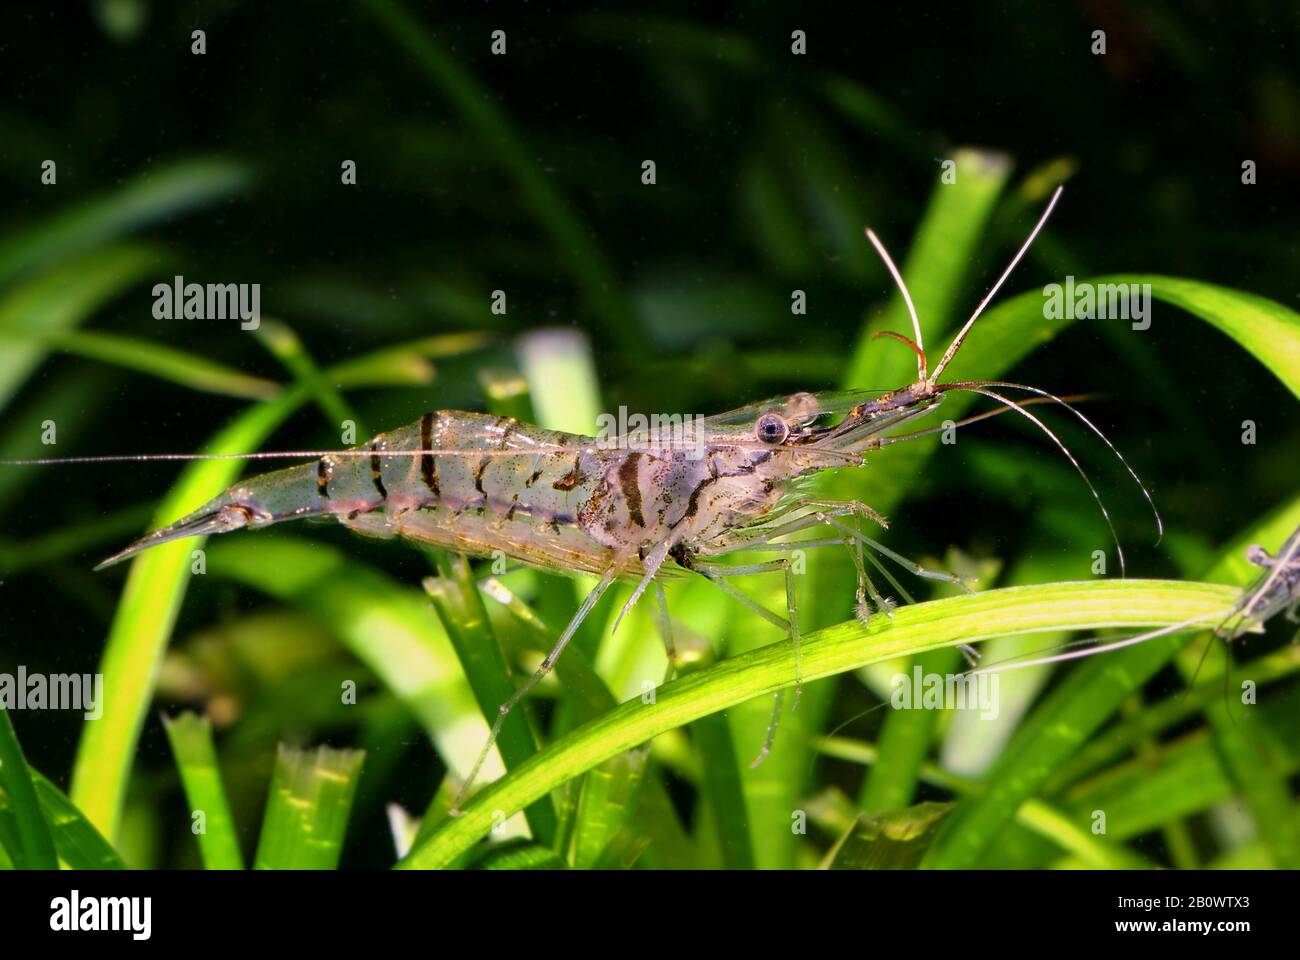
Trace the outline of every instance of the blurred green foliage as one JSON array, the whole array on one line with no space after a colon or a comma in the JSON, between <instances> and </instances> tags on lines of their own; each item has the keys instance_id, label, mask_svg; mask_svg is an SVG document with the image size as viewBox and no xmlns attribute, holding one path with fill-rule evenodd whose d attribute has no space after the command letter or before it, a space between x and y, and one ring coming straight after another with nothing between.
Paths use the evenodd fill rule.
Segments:
<instances>
[{"instance_id":1,"label":"blurred green foliage","mask_svg":"<svg viewBox=\"0 0 1300 960\"><path fill-rule=\"evenodd\" d=\"M437 408L496 409L571 428L603 409L712 413L790 389L896 388L913 374L913 353L869 332L911 330L888 276L861 234L870 223L904 267L932 359L1002 269L1056 182L1068 185L1054 219L967 345L953 375L1010 377L1061 394L1090 393L1087 410L1144 477L1168 529L1157 547L1145 502L1095 438L1067 417L1042 413L1089 469L1115 519L1132 574L1242 582L1240 532L1295 527L1298 463L1295 207L1300 199L1300 15L1253 1L1226 14L1198 6L1009 3L924 10L901 4L848 20L770 5L705 12L678 4L556 11L439 10L396 0L319 5L95 0L56 11L5 13L5 91L0 115L0 457L338 447L341 419L378 432ZM0 784L0 862L94 866L385 865L436 834L507 678L533 665L572 611L584 584L517 570L475 595L486 570L324 526L213 543L206 576L190 576L190 544L140 560L128 581L89 568L149 522L192 505L239 473L229 460L179 471L165 462L0 471L0 671L105 672L111 712L89 724L77 712L12 714L29 776ZM461 856L461 866L749 867L915 865L1297 865L1296 754L1282 741L1300 706L1281 626L1234 652L1269 689L1269 708L1237 730L1216 712L1223 662L1193 678L1200 641L1127 651L1128 685L1109 685L1104 661L1007 676L1008 708L996 725L874 711L889 673L867 668L811 683L764 766L747 768L768 724L768 698L737 704L608 761L493 829L493 847ZM956 445L902 444L826 485L889 513L888 545L925 562L981 569L987 587L1091 578L1092 550L1110 548L1096 504L1049 443L1020 417L974 425ZM575 640L531 715L510 729L488 771L494 777L633 696L664 666L649 601L609 637L610 596ZM668 592L684 673L780 640L778 631L700 582ZM1040 311L1043 284L1121 272L1154 284L1151 329L1110 321L1049 322ZM267 319L259 336L224 321L155 320L151 287L178 274L197 282L259 283ZM852 572L845 555L815 557L800 596L809 630L852 617ZM190 829L193 790L224 797L220 834L197 845ZM520 337L558 325L585 335L559 358L520 349ZM925 849L872 846L897 823L924 823ZM775 610L785 601L775 577L743 586ZM306 798L321 820L312 844L292 802ZM1092 837L1087 817L1100 804L1110 811L1108 837ZM208 715L170 730L159 719L185 708ZM1062 715L1087 744L1051 740ZM925 655L933 670L960 663L944 649ZM807 31L808 54L790 53L794 28ZM943 160L957 160L957 184L940 184ZM791 316L792 291L805 291L808 314ZM790 830L794 809L808 812L807 834ZM1097 28L1108 38L1104 57L1089 52Z\"/></svg>"}]
</instances>

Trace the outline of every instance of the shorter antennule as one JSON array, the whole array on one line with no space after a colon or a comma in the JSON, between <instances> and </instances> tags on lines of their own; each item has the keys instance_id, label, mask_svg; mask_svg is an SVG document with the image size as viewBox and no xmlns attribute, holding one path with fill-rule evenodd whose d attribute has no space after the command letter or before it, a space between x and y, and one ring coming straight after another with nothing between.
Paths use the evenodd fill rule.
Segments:
<instances>
[{"instance_id":1,"label":"shorter antennule","mask_svg":"<svg viewBox=\"0 0 1300 960\"><path fill-rule=\"evenodd\" d=\"M865 232L868 239L876 250L901 293L910 316L915 336L914 348L918 355L918 380L927 381L927 360L924 352L923 339L918 317L912 298L900 272L882 243L871 229L867 228Z\"/></svg>"}]
</instances>

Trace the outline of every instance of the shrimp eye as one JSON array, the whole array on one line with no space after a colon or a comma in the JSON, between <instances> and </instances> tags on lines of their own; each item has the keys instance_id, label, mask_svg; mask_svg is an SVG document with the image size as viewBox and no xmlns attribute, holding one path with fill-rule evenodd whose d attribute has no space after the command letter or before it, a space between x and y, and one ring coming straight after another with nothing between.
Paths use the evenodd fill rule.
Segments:
<instances>
[{"instance_id":1,"label":"shrimp eye","mask_svg":"<svg viewBox=\"0 0 1300 960\"><path fill-rule=\"evenodd\" d=\"M789 434L789 428L785 419L778 414L770 412L762 415L757 421L755 430L757 438L762 442L775 445L783 442Z\"/></svg>"}]
</instances>

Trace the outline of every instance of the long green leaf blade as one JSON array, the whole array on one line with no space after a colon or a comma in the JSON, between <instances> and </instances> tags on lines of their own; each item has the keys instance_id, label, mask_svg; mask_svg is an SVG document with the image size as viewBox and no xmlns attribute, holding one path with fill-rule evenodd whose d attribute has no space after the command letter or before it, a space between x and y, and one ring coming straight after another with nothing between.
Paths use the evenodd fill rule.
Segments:
<instances>
[{"instance_id":1,"label":"long green leaf blade","mask_svg":"<svg viewBox=\"0 0 1300 960\"><path fill-rule=\"evenodd\" d=\"M225 794L213 739L211 721L207 718L188 712L173 718L164 717L164 726L175 757L191 812L192 829L195 816L202 814L202 829L197 831L198 841L204 864L207 869L242 870L244 865L234 821Z\"/></svg>"},{"instance_id":2,"label":"long green leaf blade","mask_svg":"<svg viewBox=\"0 0 1300 960\"><path fill-rule=\"evenodd\" d=\"M808 682L907 654L1014 633L1109 627L1153 627L1177 623L1189 618L1224 616L1237 593L1229 586L1169 581L1099 581L1009 588L904 607L895 611L893 619L876 618L870 626L853 620L809 635L802 649L802 677ZM445 824L401 862L403 867L439 867L450 863L493 827L494 811L513 812L611 756L685 723L794 683L796 659L789 643L777 643L734 657L662 687L654 704L632 701L573 731L476 796L461 816Z\"/></svg>"}]
</instances>

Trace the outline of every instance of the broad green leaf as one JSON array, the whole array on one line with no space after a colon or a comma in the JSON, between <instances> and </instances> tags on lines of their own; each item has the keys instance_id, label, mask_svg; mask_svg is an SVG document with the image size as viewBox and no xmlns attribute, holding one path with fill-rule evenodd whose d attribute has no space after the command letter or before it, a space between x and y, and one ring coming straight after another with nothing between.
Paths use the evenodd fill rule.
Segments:
<instances>
[{"instance_id":1,"label":"broad green leaf","mask_svg":"<svg viewBox=\"0 0 1300 960\"><path fill-rule=\"evenodd\" d=\"M37 771L29 768L37 796L44 812L59 860L72 869L99 870L125 869L125 865L117 852L55 785ZM13 806L7 793L0 787L0 835L5 837L3 845L12 848L19 843Z\"/></svg>"},{"instance_id":2,"label":"broad green leaf","mask_svg":"<svg viewBox=\"0 0 1300 960\"><path fill-rule=\"evenodd\" d=\"M315 750L302 750L282 745L278 752L255 862L255 869L328 870L337 868L364 754L361 750L339 750L323 746Z\"/></svg>"},{"instance_id":3,"label":"broad green leaf","mask_svg":"<svg viewBox=\"0 0 1300 960\"><path fill-rule=\"evenodd\" d=\"M53 840L33 783L33 779L10 719L9 710L0 705L0 787L4 788L16 836L6 839L6 846L10 859L16 867L28 869L58 869L58 861Z\"/></svg>"},{"instance_id":4,"label":"broad green leaf","mask_svg":"<svg viewBox=\"0 0 1300 960\"><path fill-rule=\"evenodd\" d=\"M907 808L883 811L875 814L860 813L847 831L828 852L822 863L823 869L840 870L887 869L909 869L917 864L933 836L937 822L952 809L953 804L926 802Z\"/></svg>"}]
</instances>

